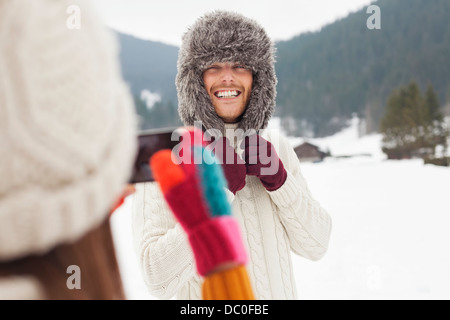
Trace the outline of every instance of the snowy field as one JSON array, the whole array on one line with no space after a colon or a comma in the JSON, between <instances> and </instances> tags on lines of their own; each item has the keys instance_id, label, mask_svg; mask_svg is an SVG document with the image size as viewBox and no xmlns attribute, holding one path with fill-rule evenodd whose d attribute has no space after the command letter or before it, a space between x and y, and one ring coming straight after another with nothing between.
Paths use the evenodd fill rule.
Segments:
<instances>
[{"instance_id":1,"label":"snowy field","mask_svg":"<svg viewBox=\"0 0 450 320\"><path fill-rule=\"evenodd\" d=\"M321 260L313 262L297 256L292 256L296 274L297 289L301 300L323 299L350 300L386 299L393 300L423 300L434 299L445 300L450 299L450 239L450 168L423 164L422 160L406 160L396 161L386 160L380 149L381 135L358 136L356 119L350 127L331 137L309 140L330 152L334 156L360 155L352 157L327 158L321 163L302 163L303 173L314 196L332 216L333 228L328 253ZM147 292L140 273L132 244L131 225L131 196L114 214L112 220L119 262L128 299L156 299ZM292 145L296 145L302 140L292 138Z\"/></svg>"}]
</instances>

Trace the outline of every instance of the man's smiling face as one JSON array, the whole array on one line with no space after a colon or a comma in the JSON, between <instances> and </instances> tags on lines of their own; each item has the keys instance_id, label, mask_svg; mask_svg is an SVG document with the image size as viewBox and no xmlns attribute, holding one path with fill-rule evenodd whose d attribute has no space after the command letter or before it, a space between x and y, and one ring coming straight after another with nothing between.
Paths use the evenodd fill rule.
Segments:
<instances>
[{"instance_id":1,"label":"man's smiling face","mask_svg":"<svg viewBox=\"0 0 450 320\"><path fill-rule=\"evenodd\" d=\"M239 63L226 63L215 63L210 66L204 71L203 76L204 85L218 116L226 123L234 123L240 120L249 102L253 80L252 71Z\"/></svg>"}]
</instances>

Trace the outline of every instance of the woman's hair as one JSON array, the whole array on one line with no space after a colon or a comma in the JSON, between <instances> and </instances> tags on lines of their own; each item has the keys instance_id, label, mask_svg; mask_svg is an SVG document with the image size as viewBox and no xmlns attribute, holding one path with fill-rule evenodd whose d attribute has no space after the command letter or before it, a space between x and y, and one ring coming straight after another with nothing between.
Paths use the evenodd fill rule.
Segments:
<instances>
[{"instance_id":1,"label":"woman's hair","mask_svg":"<svg viewBox=\"0 0 450 320\"><path fill-rule=\"evenodd\" d=\"M15 260L0 263L0 278L11 276L31 276L38 280L46 295L41 299L52 300L124 300L125 296L118 263L109 218L107 218L97 227L88 232L76 242L59 245L44 255L31 255ZM69 266L79 266L79 279L80 288L70 288L67 283L73 272L68 270Z\"/></svg>"}]
</instances>

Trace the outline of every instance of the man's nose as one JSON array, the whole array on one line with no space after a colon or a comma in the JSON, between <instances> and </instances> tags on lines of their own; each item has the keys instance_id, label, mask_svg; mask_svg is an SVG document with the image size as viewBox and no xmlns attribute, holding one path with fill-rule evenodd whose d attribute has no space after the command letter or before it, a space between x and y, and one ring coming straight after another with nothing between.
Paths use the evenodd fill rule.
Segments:
<instances>
[{"instance_id":1,"label":"man's nose","mask_svg":"<svg viewBox=\"0 0 450 320\"><path fill-rule=\"evenodd\" d=\"M232 67L227 65L222 70L221 77L221 81L224 82L233 82L234 80L234 76Z\"/></svg>"}]
</instances>

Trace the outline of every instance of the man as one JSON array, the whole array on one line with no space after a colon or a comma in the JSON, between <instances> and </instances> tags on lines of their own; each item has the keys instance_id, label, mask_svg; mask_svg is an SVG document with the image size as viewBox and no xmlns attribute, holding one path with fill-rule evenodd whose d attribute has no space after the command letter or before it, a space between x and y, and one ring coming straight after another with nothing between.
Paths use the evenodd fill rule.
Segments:
<instances>
[{"instance_id":1,"label":"man","mask_svg":"<svg viewBox=\"0 0 450 320\"><path fill-rule=\"evenodd\" d=\"M227 194L234 215L239 222L249 259L247 267L256 299L297 299L297 294L291 260L291 251L310 260L319 260L327 251L331 227L331 217L312 197L300 170L299 160L286 138L277 133L264 130L274 110L277 80L274 69L274 47L266 32L254 21L233 12L215 11L202 17L185 33L179 55L176 83L178 92L180 117L187 127L201 123L204 130L214 136L211 146L222 166L227 182ZM185 233L168 208L156 183L145 183L137 186L133 210L134 242L145 281L152 294L163 299L201 299L201 278L196 272L194 258Z\"/></svg>"}]
</instances>

